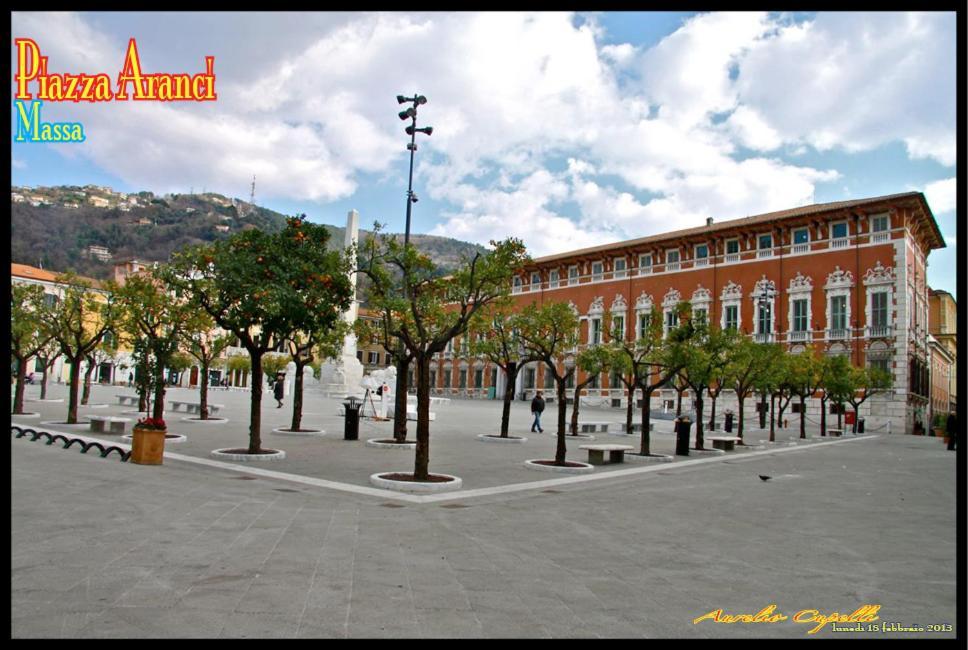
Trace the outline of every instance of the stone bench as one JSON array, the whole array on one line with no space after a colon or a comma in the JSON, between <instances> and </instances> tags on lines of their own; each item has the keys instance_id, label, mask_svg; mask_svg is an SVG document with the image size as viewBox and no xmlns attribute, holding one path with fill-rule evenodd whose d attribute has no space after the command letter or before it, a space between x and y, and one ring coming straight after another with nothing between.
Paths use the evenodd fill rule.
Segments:
<instances>
[{"instance_id":1,"label":"stone bench","mask_svg":"<svg viewBox=\"0 0 968 650\"><path fill-rule=\"evenodd\" d=\"M96 433L102 433L109 432L113 434L125 434L126 423L131 421L131 418L127 418L108 416L88 416L90 423L90 431ZM106 424L110 427L106 432L105 428Z\"/></svg>"},{"instance_id":2,"label":"stone bench","mask_svg":"<svg viewBox=\"0 0 968 650\"><path fill-rule=\"evenodd\" d=\"M829 436L837 437L841 437L843 433L843 429L834 429L828 428L826 431Z\"/></svg>"},{"instance_id":3,"label":"stone bench","mask_svg":"<svg viewBox=\"0 0 968 650\"><path fill-rule=\"evenodd\" d=\"M429 401L432 406L436 406L449 405L451 399L449 398L430 396ZM407 401L408 403L408 408L411 405L415 407L416 403L416 396L408 395Z\"/></svg>"},{"instance_id":4,"label":"stone bench","mask_svg":"<svg viewBox=\"0 0 968 650\"><path fill-rule=\"evenodd\" d=\"M609 426L614 423L608 422L585 421L587 422L578 422L579 433L591 433L598 432L607 433Z\"/></svg>"},{"instance_id":5,"label":"stone bench","mask_svg":"<svg viewBox=\"0 0 968 650\"><path fill-rule=\"evenodd\" d=\"M119 405L128 405L137 406L139 401L139 396L135 395L125 395L117 394L116 397L118 400Z\"/></svg>"},{"instance_id":6,"label":"stone bench","mask_svg":"<svg viewBox=\"0 0 968 650\"><path fill-rule=\"evenodd\" d=\"M714 437L706 437L705 440L711 442L715 449L721 449L725 451L733 451L735 448L735 444L741 441L741 438L737 437L716 436Z\"/></svg>"},{"instance_id":7,"label":"stone bench","mask_svg":"<svg viewBox=\"0 0 968 650\"><path fill-rule=\"evenodd\" d=\"M186 413L199 414L201 413L201 404L196 402L178 401L171 400L170 403L173 412L179 412L180 407L184 405ZM208 404L207 408L210 415L217 414L221 408L225 407L220 404Z\"/></svg>"},{"instance_id":8,"label":"stone bench","mask_svg":"<svg viewBox=\"0 0 968 650\"><path fill-rule=\"evenodd\" d=\"M605 465L604 453L607 451L609 455L607 463L624 463L624 452L633 450L635 448L631 445L609 444L594 444L590 445L582 445L578 448L588 451L589 463L593 465Z\"/></svg>"},{"instance_id":9,"label":"stone bench","mask_svg":"<svg viewBox=\"0 0 968 650\"><path fill-rule=\"evenodd\" d=\"M637 423L633 423L631 433L641 433L642 427L641 421ZM620 424L622 434L623 433L629 433L626 429L626 423L624 422ZM650 433L655 431L655 423L650 422L649 429Z\"/></svg>"}]
</instances>

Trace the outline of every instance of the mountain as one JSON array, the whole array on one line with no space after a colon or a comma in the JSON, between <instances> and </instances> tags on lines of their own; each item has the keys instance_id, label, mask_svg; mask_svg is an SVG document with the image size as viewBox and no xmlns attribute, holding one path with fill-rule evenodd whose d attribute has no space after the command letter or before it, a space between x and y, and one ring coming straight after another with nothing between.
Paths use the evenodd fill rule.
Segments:
<instances>
[{"instance_id":1,"label":"mountain","mask_svg":"<svg viewBox=\"0 0 968 650\"><path fill-rule=\"evenodd\" d=\"M211 242L252 227L275 233L284 227L286 215L236 199L213 193L156 195L151 192L121 193L100 185L28 188L13 186L11 192L11 261L55 271L73 270L85 276L101 279L111 278L114 263L131 258L141 261L167 261L171 253L186 246ZM470 256L486 250L481 246L444 237L411 234L411 242L446 272L454 269L462 254ZM329 247L342 248L345 228L326 224L331 236Z\"/></svg>"}]
</instances>

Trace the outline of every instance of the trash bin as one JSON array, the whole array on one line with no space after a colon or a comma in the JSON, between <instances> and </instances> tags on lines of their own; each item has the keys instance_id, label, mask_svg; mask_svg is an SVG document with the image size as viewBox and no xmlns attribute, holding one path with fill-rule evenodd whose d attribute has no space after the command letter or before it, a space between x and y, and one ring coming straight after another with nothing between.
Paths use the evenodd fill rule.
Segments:
<instances>
[{"instance_id":1,"label":"trash bin","mask_svg":"<svg viewBox=\"0 0 968 650\"><path fill-rule=\"evenodd\" d=\"M344 440L358 440L360 407L363 401L351 396L343 403L345 415L344 436Z\"/></svg>"},{"instance_id":2,"label":"trash bin","mask_svg":"<svg viewBox=\"0 0 968 650\"><path fill-rule=\"evenodd\" d=\"M691 422L688 418L684 417L678 420L676 424L676 455L689 456L689 447Z\"/></svg>"},{"instance_id":3,"label":"trash bin","mask_svg":"<svg viewBox=\"0 0 968 650\"><path fill-rule=\"evenodd\" d=\"M864 433L865 425L865 418L858 418L857 424L857 428L856 432L859 433Z\"/></svg>"},{"instance_id":4,"label":"trash bin","mask_svg":"<svg viewBox=\"0 0 968 650\"><path fill-rule=\"evenodd\" d=\"M732 432L733 422L733 415L732 411L725 414L725 432L730 433Z\"/></svg>"},{"instance_id":5,"label":"trash bin","mask_svg":"<svg viewBox=\"0 0 968 650\"><path fill-rule=\"evenodd\" d=\"M496 387L492 386L488 388L487 395L487 399L492 400L496 399Z\"/></svg>"}]
</instances>

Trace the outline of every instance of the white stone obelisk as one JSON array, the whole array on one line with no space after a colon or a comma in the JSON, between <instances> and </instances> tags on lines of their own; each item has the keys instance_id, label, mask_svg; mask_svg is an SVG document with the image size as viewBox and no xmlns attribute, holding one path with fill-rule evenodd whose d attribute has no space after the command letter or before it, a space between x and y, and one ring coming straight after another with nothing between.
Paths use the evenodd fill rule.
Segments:
<instances>
[{"instance_id":1,"label":"white stone obelisk","mask_svg":"<svg viewBox=\"0 0 968 650\"><path fill-rule=\"evenodd\" d=\"M341 397L350 395L362 396L364 391L360 384L365 370L357 357L356 338L352 331L344 339L342 354L339 358L327 360L321 365L319 387L328 396ZM355 210L348 212L344 244L347 249L352 245L354 251L358 240L359 213ZM356 321L358 313L358 306L356 295L357 273L351 272L349 277L353 292L353 299L348 310L343 313L343 319L352 327Z\"/></svg>"}]
</instances>

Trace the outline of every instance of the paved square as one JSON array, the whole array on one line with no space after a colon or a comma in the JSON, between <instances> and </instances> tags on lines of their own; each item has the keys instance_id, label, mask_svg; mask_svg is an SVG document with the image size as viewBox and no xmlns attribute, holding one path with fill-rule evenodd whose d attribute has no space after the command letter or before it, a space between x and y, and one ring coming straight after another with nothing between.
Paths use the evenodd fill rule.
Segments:
<instances>
[{"instance_id":1,"label":"paved square","mask_svg":"<svg viewBox=\"0 0 968 650\"><path fill-rule=\"evenodd\" d=\"M529 489L524 484L556 478L523 468L523 459L549 457L555 437L528 433L527 403L514 404L511 432L530 437L524 446L481 443L475 435L498 431L500 402L453 401L432 425L431 471L461 475L465 488L444 501L420 503L371 496L169 459L160 467L143 467L12 437L12 636L17 637L717 637L803 638L812 626L788 620L773 624L694 624L692 620L720 607L728 614L754 614L770 604L788 616L804 609L848 613L866 604L880 605L879 620L907 625L955 624L955 457L938 439L884 434L824 442L668 463L645 472L629 472L629 464L596 466L597 479ZM344 441L335 400L310 402L304 426L322 427L329 435L311 439L268 434L288 422L289 399L281 410L270 400L264 412L264 446L286 450L286 460L255 465L274 472L367 487L369 473L412 468L412 452L364 447L366 438L389 436L389 423L362 422L360 441ZM247 393L218 392L212 401L225 404L226 424L188 424L169 414L171 430L189 438L166 451L204 460L215 447L245 446ZM834 632L829 624L814 636L953 637L953 633ZM654 452L673 452L670 422L657 422ZM67 405L27 402L45 420L63 420ZM117 388L95 387L92 402L116 404ZM623 412L588 409L589 419L621 422ZM111 406L82 412L113 416L131 408ZM474 492L508 485L523 489L474 496ZM569 459L584 460L577 441L569 441ZM34 427L39 420L13 417L12 421ZM597 433L600 443L617 442L617 437ZM176 388L169 398L195 394Z\"/></svg>"}]
</instances>

